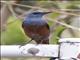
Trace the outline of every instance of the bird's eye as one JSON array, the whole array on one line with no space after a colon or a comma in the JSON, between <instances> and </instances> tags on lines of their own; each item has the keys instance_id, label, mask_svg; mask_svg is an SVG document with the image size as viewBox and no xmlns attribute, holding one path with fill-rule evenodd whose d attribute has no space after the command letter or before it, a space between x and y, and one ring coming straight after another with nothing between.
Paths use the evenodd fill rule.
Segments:
<instances>
[{"instance_id":1,"label":"bird's eye","mask_svg":"<svg viewBox=\"0 0 80 60\"><path fill-rule=\"evenodd\" d=\"M37 14L42 14L39 12L35 12L32 14L36 15Z\"/></svg>"},{"instance_id":2,"label":"bird's eye","mask_svg":"<svg viewBox=\"0 0 80 60\"><path fill-rule=\"evenodd\" d=\"M33 13L35 15L40 13Z\"/></svg>"}]
</instances>

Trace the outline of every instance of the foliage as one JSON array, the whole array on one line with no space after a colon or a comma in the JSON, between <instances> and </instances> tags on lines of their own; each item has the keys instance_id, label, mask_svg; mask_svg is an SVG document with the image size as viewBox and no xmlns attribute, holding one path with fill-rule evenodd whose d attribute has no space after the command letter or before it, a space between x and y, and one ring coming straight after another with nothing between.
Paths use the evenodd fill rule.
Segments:
<instances>
[{"instance_id":1,"label":"foliage","mask_svg":"<svg viewBox=\"0 0 80 60\"><path fill-rule=\"evenodd\" d=\"M25 41L25 36L22 32L21 27L21 21L19 20L13 21L16 20L12 17L11 16L8 20L8 23L10 24L7 24L6 31L3 31L1 34L1 43L4 44L20 44Z\"/></svg>"},{"instance_id":2,"label":"foliage","mask_svg":"<svg viewBox=\"0 0 80 60\"><path fill-rule=\"evenodd\" d=\"M7 22L8 23L6 29L6 31L1 32L1 43L4 44L21 44L29 40L29 39L24 33L21 26L22 22L22 20L18 19L19 20L14 20L16 19L12 17L14 16L10 16ZM80 2L76 1L71 2L73 1L67 1L63 3L62 1L50 1L48 2L47 0L45 1L42 0L38 1L34 0L36 1L31 1L27 0L29 1L21 1L20 4L27 5L29 5L33 7L34 6L36 6L48 9L48 10L51 9L60 9L58 10L63 9L80 9L80 8L79 5L80 7ZM50 39L50 43L57 43L59 39L56 38L59 37L60 39L60 36L65 29L67 27L65 27L61 25L58 26L53 26L55 27L55 31L53 28L54 31L52 33L52 38ZM60 17L61 13L58 13L61 11L56 12L54 11L53 13L49 15L51 19L52 18L55 22L57 17L58 18L59 15ZM73 21L71 20L72 16L70 14L69 16L60 20L62 22L66 22L64 23L69 24ZM32 8L28 8L17 6L15 7L18 8L19 8L23 10L24 11L25 10L26 11ZM57 24L54 22L49 21L48 23L50 27L53 25ZM77 12L73 11L69 11L67 12L72 12L73 14ZM17 12L18 14L18 11Z\"/></svg>"}]
</instances>

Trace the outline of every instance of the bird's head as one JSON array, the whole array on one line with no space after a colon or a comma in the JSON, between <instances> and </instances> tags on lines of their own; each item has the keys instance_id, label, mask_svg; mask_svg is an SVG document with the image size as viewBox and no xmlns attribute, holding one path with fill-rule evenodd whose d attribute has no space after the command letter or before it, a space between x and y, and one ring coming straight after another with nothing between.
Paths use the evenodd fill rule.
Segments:
<instances>
[{"instance_id":1,"label":"bird's head","mask_svg":"<svg viewBox=\"0 0 80 60\"><path fill-rule=\"evenodd\" d=\"M42 16L47 14L52 12L33 12L29 14L29 16L36 17L42 17Z\"/></svg>"}]
</instances>

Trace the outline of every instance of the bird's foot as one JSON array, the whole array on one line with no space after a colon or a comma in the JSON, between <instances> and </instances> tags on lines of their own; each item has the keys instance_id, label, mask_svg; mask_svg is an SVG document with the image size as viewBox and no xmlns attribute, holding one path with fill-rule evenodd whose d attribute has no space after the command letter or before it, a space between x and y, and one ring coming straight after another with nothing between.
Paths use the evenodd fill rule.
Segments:
<instances>
[{"instance_id":1,"label":"bird's foot","mask_svg":"<svg viewBox=\"0 0 80 60\"><path fill-rule=\"evenodd\" d=\"M26 45L27 44L23 44L18 47L20 48Z\"/></svg>"},{"instance_id":2,"label":"bird's foot","mask_svg":"<svg viewBox=\"0 0 80 60\"><path fill-rule=\"evenodd\" d=\"M20 48L24 46L32 41L32 38L30 41L26 42L23 44L18 47Z\"/></svg>"}]
</instances>

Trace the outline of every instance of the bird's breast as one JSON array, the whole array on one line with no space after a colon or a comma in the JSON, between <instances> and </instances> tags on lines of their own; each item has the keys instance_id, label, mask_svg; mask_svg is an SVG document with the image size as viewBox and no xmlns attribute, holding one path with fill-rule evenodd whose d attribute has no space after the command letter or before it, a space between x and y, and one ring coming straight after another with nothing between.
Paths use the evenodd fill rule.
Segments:
<instances>
[{"instance_id":1,"label":"bird's breast","mask_svg":"<svg viewBox=\"0 0 80 60\"><path fill-rule=\"evenodd\" d=\"M35 39L36 40L35 36L36 37L38 38L43 37L48 37L50 32L47 26L47 23L45 21L39 20L41 21L35 20L27 20L23 22L22 26L24 30L24 31L26 34L27 35L30 37Z\"/></svg>"},{"instance_id":2,"label":"bird's breast","mask_svg":"<svg viewBox=\"0 0 80 60\"><path fill-rule=\"evenodd\" d=\"M23 22L26 26L27 25L38 26L39 26L43 25L47 22L43 20L38 18L37 19L33 18L30 18L32 19L28 19Z\"/></svg>"}]
</instances>

